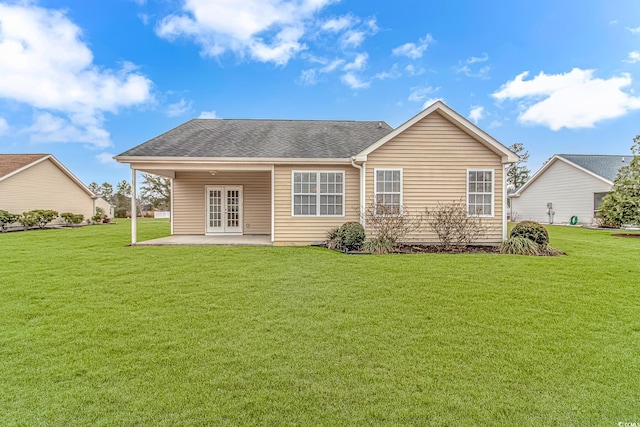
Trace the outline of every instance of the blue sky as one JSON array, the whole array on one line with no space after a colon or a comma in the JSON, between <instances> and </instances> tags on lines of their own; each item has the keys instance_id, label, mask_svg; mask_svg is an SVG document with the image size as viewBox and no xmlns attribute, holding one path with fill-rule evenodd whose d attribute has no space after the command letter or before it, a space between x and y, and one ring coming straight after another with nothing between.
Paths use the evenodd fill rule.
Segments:
<instances>
[{"instance_id":1,"label":"blue sky","mask_svg":"<svg viewBox=\"0 0 640 427\"><path fill-rule=\"evenodd\" d=\"M531 154L529 165L533 172L555 153L628 154L634 136L640 133L640 3L636 0L602 1L598 0L517 2L511 1L467 1L245 0L130 0L84 1L72 0L0 1L0 153L52 153L85 182L117 182L131 177L128 167L114 163L111 157L195 117L383 120L396 127L439 98L506 145L522 141Z\"/></svg>"}]
</instances>

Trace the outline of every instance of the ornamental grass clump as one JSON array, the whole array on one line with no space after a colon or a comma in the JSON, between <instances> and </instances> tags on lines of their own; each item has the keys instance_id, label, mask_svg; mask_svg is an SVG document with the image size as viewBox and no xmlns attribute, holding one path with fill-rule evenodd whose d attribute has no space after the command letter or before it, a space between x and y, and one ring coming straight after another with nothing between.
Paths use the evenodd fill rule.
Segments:
<instances>
[{"instance_id":1,"label":"ornamental grass clump","mask_svg":"<svg viewBox=\"0 0 640 427\"><path fill-rule=\"evenodd\" d=\"M538 223L533 221L522 221L515 225L510 234L510 238L502 243L499 248L500 253L507 254L529 255L540 256L553 256L564 255L565 253L550 246L548 233L545 227Z\"/></svg>"}]
</instances>

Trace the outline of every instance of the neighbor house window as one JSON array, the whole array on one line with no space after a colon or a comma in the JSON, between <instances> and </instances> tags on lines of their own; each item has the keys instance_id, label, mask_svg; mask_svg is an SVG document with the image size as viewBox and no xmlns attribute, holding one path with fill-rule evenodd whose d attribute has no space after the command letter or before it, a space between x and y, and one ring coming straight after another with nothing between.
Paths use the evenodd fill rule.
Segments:
<instances>
[{"instance_id":1,"label":"neighbor house window","mask_svg":"<svg viewBox=\"0 0 640 427\"><path fill-rule=\"evenodd\" d=\"M293 171L292 200L292 215L297 216L344 216L344 172L327 172Z\"/></svg>"},{"instance_id":2,"label":"neighbor house window","mask_svg":"<svg viewBox=\"0 0 640 427\"><path fill-rule=\"evenodd\" d=\"M604 197L605 195L606 197L607 192L596 192L598 193L594 193L594 218L598 213L600 209L600 206Z\"/></svg>"},{"instance_id":3,"label":"neighbor house window","mask_svg":"<svg viewBox=\"0 0 640 427\"><path fill-rule=\"evenodd\" d=\"M375 183L374 187L375 197L375 215L380 216L391 215L398 216L402 214L402 169L374 169L375 179Z\"/></svg>"},{"instance_id":4,"label":"neighbor house window","mask_svg":"<svg viewBox=\"0 0 640 427\"><path fill-rule=\"evenodd\" d=\"M493 170L467 170L467 203L469 215L486 217L493 216L494 184L493 185L494 177Z\"/></svg>"}]
</instances>

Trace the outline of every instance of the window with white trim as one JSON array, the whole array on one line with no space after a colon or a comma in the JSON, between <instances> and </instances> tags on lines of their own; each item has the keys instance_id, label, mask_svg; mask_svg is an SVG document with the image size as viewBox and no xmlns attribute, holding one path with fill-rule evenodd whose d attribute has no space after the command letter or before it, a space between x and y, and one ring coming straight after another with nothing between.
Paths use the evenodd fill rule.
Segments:
<instances>
[{"instance_id":1,"label":"window with white trim","mask_svg":"<svg viewBox=\"0 0 640 427\"><path fill-rule=\"evenodd\" d=\"M344 172L322 171L315 172L307 171L294 171L292 179L292 216L344 216Z\"/></svg>"},{"instance_id":2,"label":"window with white trim","mask_svg":"<svg viewBox=\"0 0 640 427\"><path fill-rule=\"evenodd\" d=\"M467 170L467 200L468 214L473 216L488 217L493 216L494 184L494 175L493 170Z\"/></svg>"},{"instance_id":3,"label":"window with white trim","mask_svg":"<svg viewBox=\"0 0 640 427\"><path fill-rule=\"evenodd\" d=\"M396 215L402 215L402 169L375 169L375 183L374 187L375 197L375 216Z\"/></svg>"}]
</instances>

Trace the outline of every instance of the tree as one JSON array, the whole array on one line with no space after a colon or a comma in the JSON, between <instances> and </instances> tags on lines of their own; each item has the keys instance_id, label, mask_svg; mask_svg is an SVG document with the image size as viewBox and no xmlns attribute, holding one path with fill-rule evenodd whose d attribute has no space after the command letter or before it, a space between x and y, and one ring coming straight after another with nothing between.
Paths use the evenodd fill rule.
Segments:
<instances>
[{"instance_id":1,"label":"tree","mask_svg":"<svg viewBox=\"0 0 640 427\"><path fill-rule=\"evenodd\" d=\"M126 217L128 212L131 210L131 196L132 192L131 185L125 180L123 180L116 185L116 192L114 196L115 208L115 217Z\"/></svg>"},{"instance_id":2,"label":"tree","mask_svg":"<svg viewBox=\"0 0 640 427\"><path fill-rule=\"evenodd\" d=\"M141 195L147 200L153 209L166 210L170 210L171 198L171 180L168 178L150 174L142 174L143 179Z\"/></svg>"},{"instance_id":3,"label":"tree","mask_svg":"<svg viewBox=\"0 0 640 427\"><path fill-rule=\"evenodd\" d=\"M87 187L96 195L103 198L106 201L111 204L114 204L113 187L110 183L106 182L99 186L96 182L91 182Z\"/></svg>"},{"instance_id":4,"label":"tree","mask_svg":"<svg viewBox=\"0 0 640 427\"><path fill-rule=\"evenodd\" d=\"M629 164L620 168L614 182L612 190L604 197L600 206L598 216L602 221L605 226L619 227L623 224L640 224L640 134L633 139L634 143L631 148L633 157Z\"/></svg>"},{"instance_id":5,"label":"tree","mask_svg":"<svg viewBox=\"0 0 640 427\"><path fill-rule=\"evenodd\" d=\"M507 170L507 187L509 191L514 191L516 190L526 183L530 175L530 170L524 165L528 160L530 155L528 151L526 151L523 143L515 143L508 147L512 151L519 156L520 160Z\"/></svg>"}]
</instances>

